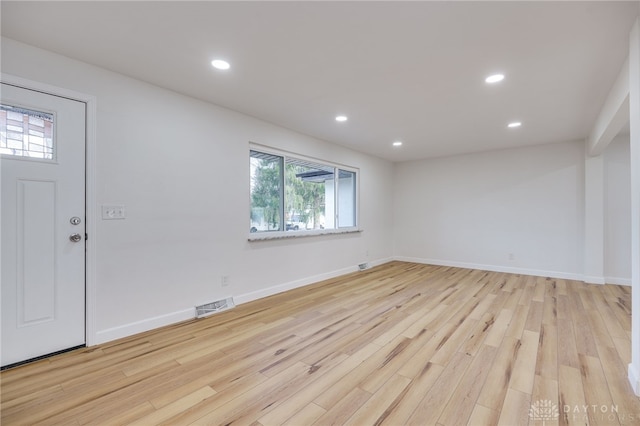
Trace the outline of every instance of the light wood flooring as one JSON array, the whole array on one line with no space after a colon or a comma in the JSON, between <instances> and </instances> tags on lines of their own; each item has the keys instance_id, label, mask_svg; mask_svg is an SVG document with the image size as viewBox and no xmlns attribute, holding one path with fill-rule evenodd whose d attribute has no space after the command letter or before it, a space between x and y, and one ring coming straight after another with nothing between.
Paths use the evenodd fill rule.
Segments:
<instances>
[{"instance_id":1,"label":"light wood flooring","mask_svg":"<svg viewBox=\"0 0 640 426\"><path fill-rule=\"evenodd\" d=\"M41 424L102 424L323 425L338 424L361 425L466 425L640 424L640 401L633 394L626 377L630 354L630 287L589 285L580 282L455 268L394 262L252 302L201 320L194 320L102 345L76 351L2 372L2 425Z\"/></svg>"}]
</instances>

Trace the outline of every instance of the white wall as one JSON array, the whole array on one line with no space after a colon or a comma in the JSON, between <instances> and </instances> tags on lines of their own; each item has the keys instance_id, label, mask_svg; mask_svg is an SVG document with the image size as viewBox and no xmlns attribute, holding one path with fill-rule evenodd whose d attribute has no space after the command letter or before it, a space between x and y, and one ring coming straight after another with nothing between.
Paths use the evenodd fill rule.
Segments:
<instances>
[{"instance_id":1,"label":"white wall","mask_svg":"<svg viewBox=\"0 0 640 426\"><path fill-rule=\"evenodd\" d=\"M96 212L102 204L125 204L128 217L123 221L97 221L96 246L96 277L95 342L105 341L193 316L193 305L232 295L242 302L356 269L362 261L380 262L393 258L423 262L580 279L584 272L585 143L579 141L393 164L104 70L3 38L2 43L2 72L96 96L97 104ZM249 170L248 147L249 141L360 168L360 223L363 233L280 240L248 242L249 212ZM630 275L629 232L629 144L617 140L604 153L605 230L604 267L606 276L625 284ZM221 287L221 275L229 276L229 287Z\"/></svg>"},{"instance_id":2,"label":"white wall","mask_svg":"<svg viewBox=\"0 0 640 426\"><path fill-rule=\"evenodd\" d=\"M637 18L631 31L629 41L629 80L630 142L631 181L631 249L632 307L632 331L632 355L628 373L630 383L636 395L640 397L640 315L636 314L640 311L640 18Z\"/></svg>"},{"instance_id":3,"label":"white wall","mask_svg":"<svg viewBox=\"0 0 640 426\"><path fill-rule=\"evenodd\" d=\"M579 279L582 275L584 199L584 142L568 142L563 143L481 153L396 164L394 188L395 255L402 259L431 263L527 273Z\"/></svg>"},{"instance_id":4,"label":"white wall","mask_svg":"<svg viewBox=\"0 0 640 426\"><path fill-rule=\"evenodd\" d=\"M96 343L193 316L193 305L232 295L244 301L356 269L356 265L364 261L381 261L392 257L392 207L389 202L392 189L393 167L391 163L284 129L232 111L196 100L120 75L10 40L2 39L2 72L97 97L96 204L124 204L127 216L123 221L97 221L96 250ZM249 223L249 141L330 161L343 163L360 169L360 224L364 233L254 242L247 242ZM221 275L229 276L229 287L221 287Z\"/></svg>"},{"instance_id":5,"label":"white wall","mask_svg":"<svg viewBox=\"0 0 640 426\"><path fill-rule=\"evenodd\" d=\"M631 199L630 152L629 135L613 139L603 153L604 167L604 268L606 283L631 285Z\"/></svg>"}]
</instances>

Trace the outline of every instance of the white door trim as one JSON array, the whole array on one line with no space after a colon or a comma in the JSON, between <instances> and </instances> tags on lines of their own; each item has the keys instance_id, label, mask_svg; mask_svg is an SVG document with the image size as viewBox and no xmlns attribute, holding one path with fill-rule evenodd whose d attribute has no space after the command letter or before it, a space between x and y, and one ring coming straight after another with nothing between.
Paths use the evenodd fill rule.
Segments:
<instances>
[{"instance_id":1,"label":"white door trim","mask_svg":"<svg viewBox=\"0 0 640 426\"><path fill-rule=\"evenodd\" d=\"M96 344L96 327L95 323L96 307L96 261L95 257L96 249L96 205L95 194L96 182L95 178L96 162L96 132L97 100L95 96L86 94L4 73L0 73L0 82L20 87L82 102L86 105L86 121L85 125L86 139L85 189L86 193L86 221L85 225L88 237L86 241L85 268L85 286L86 290L85 297L85 338L87 346L92 346Z\"/></svg>"}]
</instances>

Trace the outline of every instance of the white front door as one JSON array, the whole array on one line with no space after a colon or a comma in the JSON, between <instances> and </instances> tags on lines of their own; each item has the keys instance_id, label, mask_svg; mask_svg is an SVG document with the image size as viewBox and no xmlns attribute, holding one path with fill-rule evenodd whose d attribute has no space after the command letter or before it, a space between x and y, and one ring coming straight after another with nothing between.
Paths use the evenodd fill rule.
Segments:
<instances>
[{"instance_id":1,"label":"white front door","mask_svg":"<svg viewBox=\"0 0 640 426\"><path fill-rule=\"evenodd\" d=\"M2 367L85 344L85 103L9 85L3 83L0 90L1 218L1 336L0 359Z\"/></svg>"}]
</instances>

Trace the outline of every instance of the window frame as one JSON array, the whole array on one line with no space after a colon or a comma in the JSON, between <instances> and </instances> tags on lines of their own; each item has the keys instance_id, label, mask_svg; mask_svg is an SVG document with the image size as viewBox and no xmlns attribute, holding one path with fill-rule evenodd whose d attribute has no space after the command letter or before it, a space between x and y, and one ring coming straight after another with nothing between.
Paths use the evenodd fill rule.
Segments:
<instances>
[{"instance_id":1,"label":"window frame","mask_svg":"<svg viewBox=\"0 0 640 426\"><path fill-rule=\"evenodd\" d=\"M46 164L58 164L57 133L58 121L57 112L46 109L36 108L26 105L11 102L7 102L2 104L3 108L7 113L7 122L8 120L8 112L13 109L17 110L23 114L35 113L35 115L43 114L51 117L51 158L46 158L44 155L48 154L43 151L43 157L27 155L21 155L5 153L0 153L0 158L21 161L38 162ZM25 136L30 137L31 135L28 130ZM24 145L24 126L23 128L23 147ZM33 151L23 149L24 153ZM42 137L46 139L46 134ZM8 147L4 149L12 149ZM4 129L8 132L8 129Z\"/></svg>"},{"instance_id":2,"label":"window frame","mask_svg":"<svg viewBox=\"0 0 640 426\"><path fill-rule=\"evenodd\" d=\"M360 168L300 154L250 142L248 153L251 160L251 151L255 151L269 155L277 156L282 158L282 165L281 174L279 178L281 183L280 193L281 199L279 203L281 221L279 230L253 232L249 231L248 240L253 241L326 235L351 233L363 231L359 228L360 220ZM287 158L333 168L335 177L333 185L334 211L334 228L328 229L312 229L286 230L286 184L286 171ZM339 227L339 176L340 170L355 174L354 216L355 226ZM251 170L249 170L249 213L251 213L252 206L251 195Z\"/></svg>"}]
</instances>

